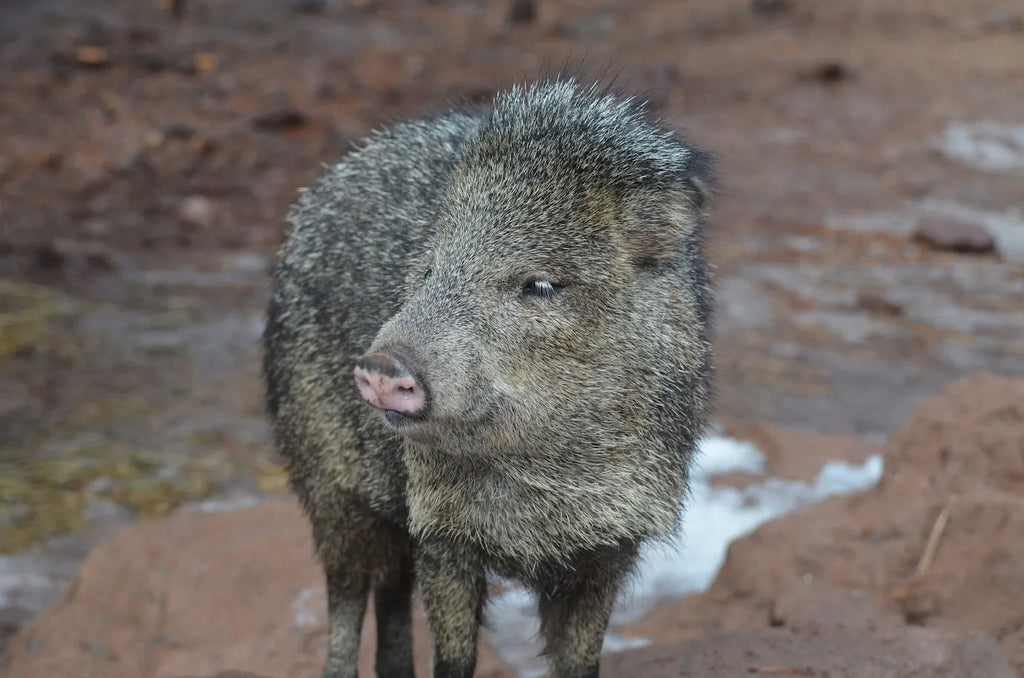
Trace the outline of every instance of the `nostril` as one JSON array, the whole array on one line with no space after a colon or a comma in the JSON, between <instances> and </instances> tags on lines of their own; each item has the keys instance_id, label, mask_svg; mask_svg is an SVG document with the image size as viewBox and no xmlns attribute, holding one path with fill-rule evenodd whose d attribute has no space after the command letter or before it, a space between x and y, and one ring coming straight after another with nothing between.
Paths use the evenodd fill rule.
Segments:
<instances>
[{"instance_id":1,"label":"nostril","mask_svg":"<svg viewBox=\"0 0 1024 678\"><path fill-rule=\"evenodd\" d=\"M412 416L423 416L426 410L428 398L426 389L417 373L415 366L401 351L380 351L359 359L354 370L355 384L362 399L372 406Z\"/></svg>"}]
</instances>

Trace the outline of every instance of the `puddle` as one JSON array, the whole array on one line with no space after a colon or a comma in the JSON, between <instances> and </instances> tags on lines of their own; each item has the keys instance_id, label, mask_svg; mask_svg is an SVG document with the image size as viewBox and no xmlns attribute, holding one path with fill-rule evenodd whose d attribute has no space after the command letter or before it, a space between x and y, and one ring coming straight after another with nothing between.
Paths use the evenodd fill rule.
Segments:
<instances>
[{"instance_id":1,"label":"puddle","mask_svg":"<svg viewBox=\"0 0 1024 678\"><path fill-rule=\"evenodd\" d=\"M666 544L652 545L646 548L634 582L615 608L605 643L605 652L613 652L646 644L645 639L618 635L622 627L639 619L661 602L705 590L712 582L723 562L730 543L770 520L833 496L863 491L875 485L882 475L883 463L881 455L873 455L860 466L831 461L824 465L813 483L768 477L744 489L711 486L711 478L737 470L763 476L765 461L763 456L751 443L712 435L701 446L700 467L694 470L691 500L683 519L682 536ZM504 660L516 670L521 678L534 678L544 674L544 663L537 657L540 650L535 604L532 596L519 589L512 589L496 598L488 608L492 623L487 635Z\"/></svg>"}]
</instances>

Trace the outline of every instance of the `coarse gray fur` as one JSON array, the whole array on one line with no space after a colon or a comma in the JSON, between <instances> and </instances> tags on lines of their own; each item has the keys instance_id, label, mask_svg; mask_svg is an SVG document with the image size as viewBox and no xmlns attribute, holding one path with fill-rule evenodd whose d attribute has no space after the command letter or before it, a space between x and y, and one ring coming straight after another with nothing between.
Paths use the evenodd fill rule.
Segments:
<instances>
[{"instance_id":1,"label":"coarse gray fur","mask_svg":"<svg viewBox=\"0 0 1024 678\"><path fill-rule=\"evenodd\" d=\"M616 594L633 569L641 542L668 536L677 528L695 447L708 415L712 371L709 335L712 300L703 244L706 199L712 178L709 157L651 119L641 104L562 77L501 92L489 109L456 112L379 131L304 192L290 215L291 230L280 252L265 336L265 372L276 441L310 521L327 579L331 633L326 678L355 678L360 629L369 591L374 591L379 637L376 669L380 678L412 678L409 602L414 580L422 594L433 638L435 678L469 678L473 672L488 571L516 578L537 593L550 675L560 678L596 678L602 639ZM423 419L392 424L358 398L352 368L360 355L397 347L413 358L429 391L429 410Z\"/></svg>"}]
</instances>

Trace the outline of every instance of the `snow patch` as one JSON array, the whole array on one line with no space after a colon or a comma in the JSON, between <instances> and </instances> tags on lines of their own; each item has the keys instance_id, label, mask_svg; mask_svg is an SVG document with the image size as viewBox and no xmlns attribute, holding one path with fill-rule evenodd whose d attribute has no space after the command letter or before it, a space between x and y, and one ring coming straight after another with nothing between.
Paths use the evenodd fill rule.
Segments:
<instances>
[{"instance_id":1,"label":"snow patch","mask_svg":"<svg viewBox=\"0 0 1024 678\"><path fill-rule=\"evenodd\" d=\"M981 170L996 173L1010 172L1024 169L1024 125L1014 125L992 122L952 123L947 127L939 141L939 146L945 155Z\"/></svg>"}]
</instances>

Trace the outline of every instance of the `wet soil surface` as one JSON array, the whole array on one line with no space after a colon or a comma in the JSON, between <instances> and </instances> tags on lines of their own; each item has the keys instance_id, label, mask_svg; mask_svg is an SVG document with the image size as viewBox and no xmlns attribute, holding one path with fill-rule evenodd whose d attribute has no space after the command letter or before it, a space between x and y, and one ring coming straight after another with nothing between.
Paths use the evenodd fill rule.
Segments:
<instances>
[{"instance_id":1,"label":"wet soil surface","mask_svg":"<svg viewBox=\"0 0 1024 678\"><path fill-rule=\"evenodd\" d=\"M1024 375L1024 11L1014 2L987 0L837 1L666 0L537 2L533 19L513 22L506 2L190 0L176 19L170 2L12 0L0 6L0 460L0 551L13 554L0 560L0 637L42 608L98 535L123 522L160 514L197 500L239 501L282 490L284 480L271 455L258 378L259 339L270 264L296 190L376 126L466 101L485 102L504 84L580 63L650 97L654 109L719 155L723 178L712 242L718 282L719 419L728 422L755 420L882 440L923 399L957 376L981 370Z\"/></svg>"}]
</instances>

